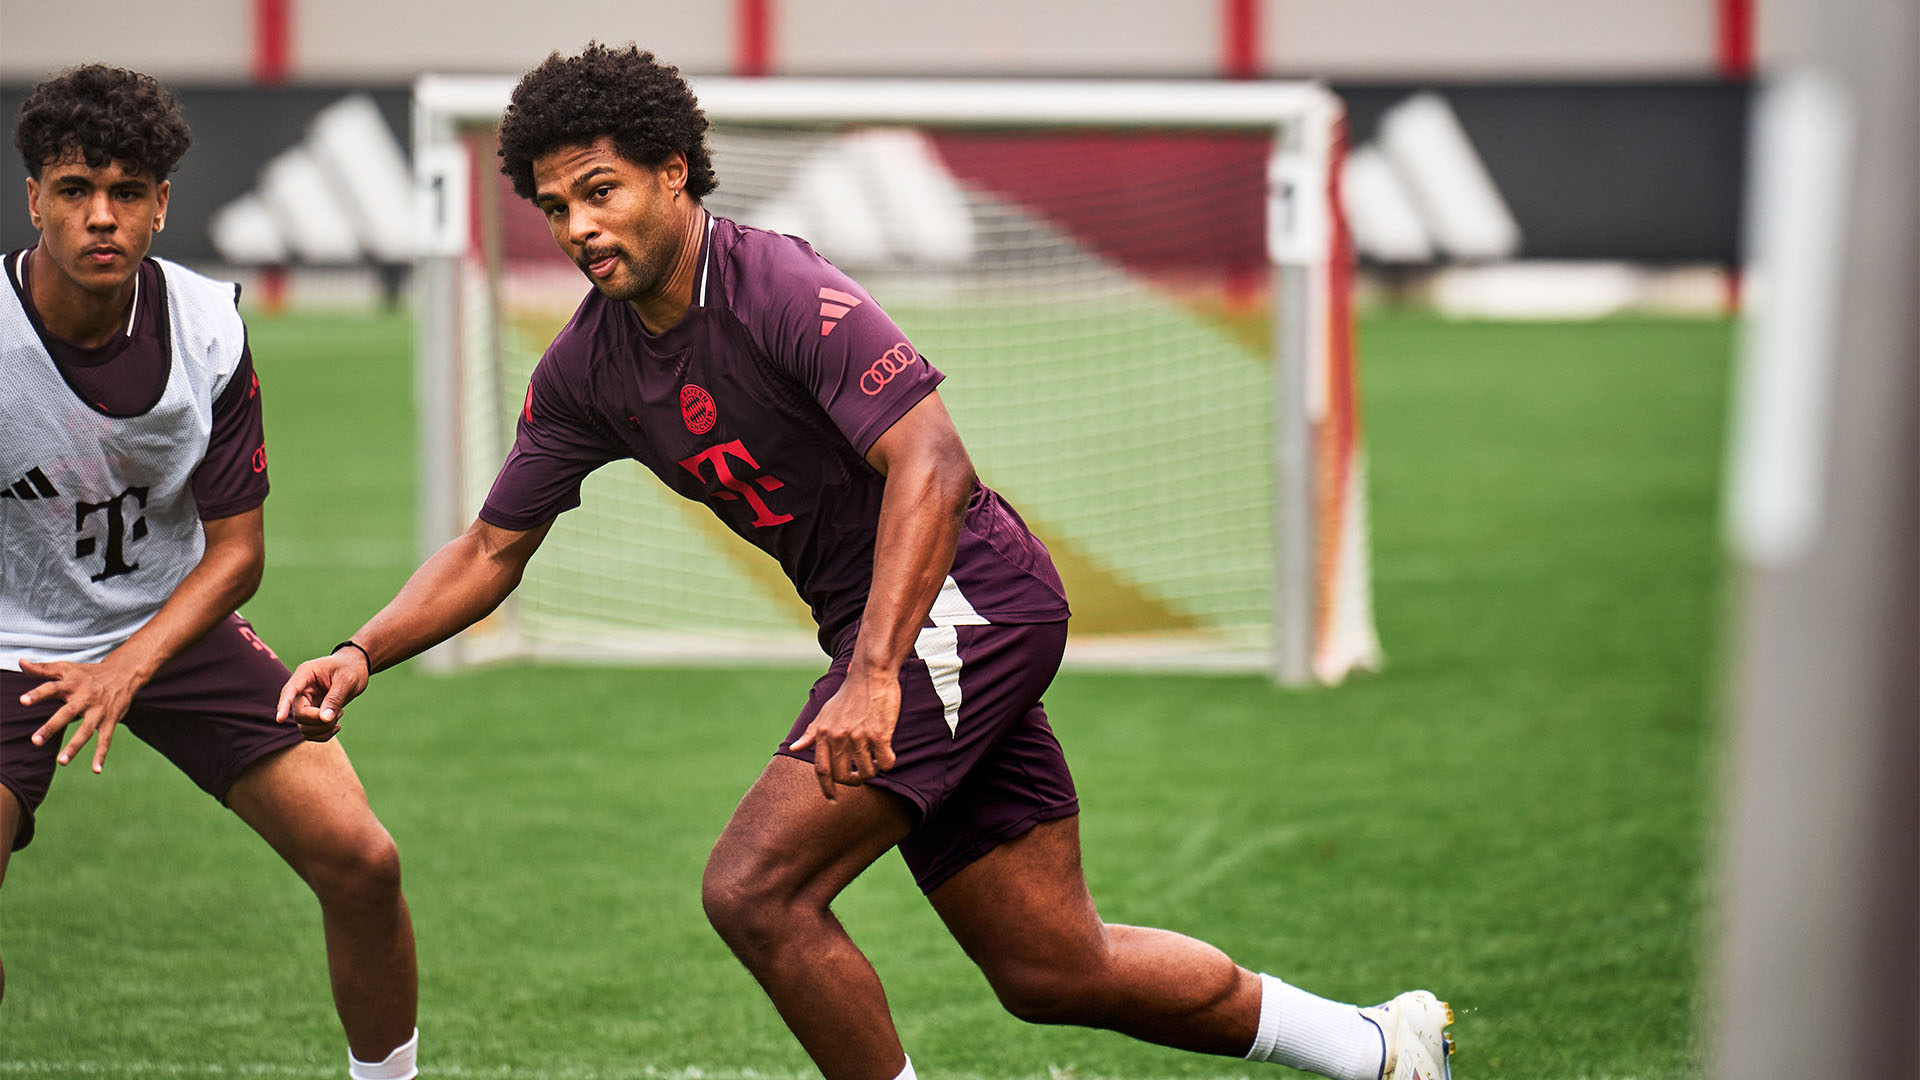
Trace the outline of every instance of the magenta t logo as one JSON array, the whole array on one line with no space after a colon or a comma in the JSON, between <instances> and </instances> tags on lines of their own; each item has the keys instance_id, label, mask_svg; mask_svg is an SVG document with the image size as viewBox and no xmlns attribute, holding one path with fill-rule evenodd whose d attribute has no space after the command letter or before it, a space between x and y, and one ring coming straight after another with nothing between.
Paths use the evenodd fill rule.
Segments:
<instances>
[{"instance_id":1,"label":"magenta t logo","mask_svg":"<svg viewBox=\"0 0 1920 1080\"><path fill-rule=\"evenodd\" d=\"M712 493L714 498L724 500L744 497L757 513L752 523L757 529L781 524L795 520L790 514L776 514L765 502L754 486L771 493L785 485L777 479L766 475L750 475L744 478L736 477L729 463L729 457L738 459L757 472L760 467L739 439L713 446L678 463L703 482L708 481L701 468L702 463L712 465L715 480L728 491Z\"/></svg>"}]
</instances>

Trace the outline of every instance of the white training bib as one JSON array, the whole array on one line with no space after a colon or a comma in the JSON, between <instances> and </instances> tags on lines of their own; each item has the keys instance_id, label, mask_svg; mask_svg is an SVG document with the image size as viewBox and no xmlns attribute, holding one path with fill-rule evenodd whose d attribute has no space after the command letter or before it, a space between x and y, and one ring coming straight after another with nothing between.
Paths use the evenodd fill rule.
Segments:
<instances>
[{"instance_id":1,"label":"white training bib","mask_svg":"<svg viewBox=\"0 0 1920 1080\"><path fill-rule=\"evenodd\" d=\"M23 252L4 261L9 282L0 288L0 509L0 668L18 670L20 660L94 662L104 657L148 621L200 559L205 545L191 481L208 448L213 406L243 357L246 338L233 287L161 259L169 367L167 385L157 405L138 417L109 417L89 406L68 386L36 333L13 286L20 281Z\"/></svg>"}]
</instances>

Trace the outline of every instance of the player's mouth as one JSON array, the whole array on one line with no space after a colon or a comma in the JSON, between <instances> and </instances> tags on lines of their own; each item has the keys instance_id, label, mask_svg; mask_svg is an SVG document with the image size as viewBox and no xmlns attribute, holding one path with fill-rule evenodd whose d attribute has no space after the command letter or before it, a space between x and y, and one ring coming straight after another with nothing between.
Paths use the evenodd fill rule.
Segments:
<instances>
[{"instance_id":1,"label":"player's mouth","mask_svg":"<svg viewBox=\"0 0 1920 1080\"><path fill-rule=\"evenodd\" d=\"M124 256L124 252L116 246L108 245L97 245L86 248L81 252L82 260L88 265L99 267L111 266L115 261Z\"/></svg>"},{"instance_id":2,"label":"player's mouth","mask_svg":"<svg viewBox=\"0 0 1920 1080\"><path fill-rule=\"evenodd\" d=\"M616 251L603 253L589 252L584 255L581 264L590 277L597 281L604 281L610 278L620 263L620 254Z\"/></svg>"}]
</instances>

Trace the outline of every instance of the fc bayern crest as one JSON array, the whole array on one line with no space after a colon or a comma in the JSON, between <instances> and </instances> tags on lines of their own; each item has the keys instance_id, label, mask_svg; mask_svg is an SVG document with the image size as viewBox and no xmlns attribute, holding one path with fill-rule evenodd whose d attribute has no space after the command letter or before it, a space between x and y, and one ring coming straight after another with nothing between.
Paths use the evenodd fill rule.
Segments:
<instances>
[{"instance_id":1,"label":"fc bayern crest","mask_svg":"<svg viewBox=\"0 0 1920 1080\"><path fill-rule=\"evenodd\" d=\"M696 435L704 435L713 428L717 419L717 412L714 401L710 394L700 386L690 383L683 386L679 396L679 400L684 422L689 431Z\"/></svg>"}]
</instances>

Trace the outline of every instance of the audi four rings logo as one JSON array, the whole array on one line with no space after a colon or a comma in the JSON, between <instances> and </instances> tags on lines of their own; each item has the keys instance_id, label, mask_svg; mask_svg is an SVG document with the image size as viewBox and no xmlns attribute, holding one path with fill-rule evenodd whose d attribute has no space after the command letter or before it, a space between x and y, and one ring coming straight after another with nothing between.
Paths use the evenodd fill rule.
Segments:
<instances>
[{"instance_id":1,"label":"audi four rings logo","mask_svg":"<svg viewBox=\"0 0 1920 1080\"><path fill-rule=\"evenodd\" d=\"M866 396L876 396L897 375L907 369L918 357L911 345L903 341L890 348L860 376L859 387Z\"/></svg>"}]
</instances>

